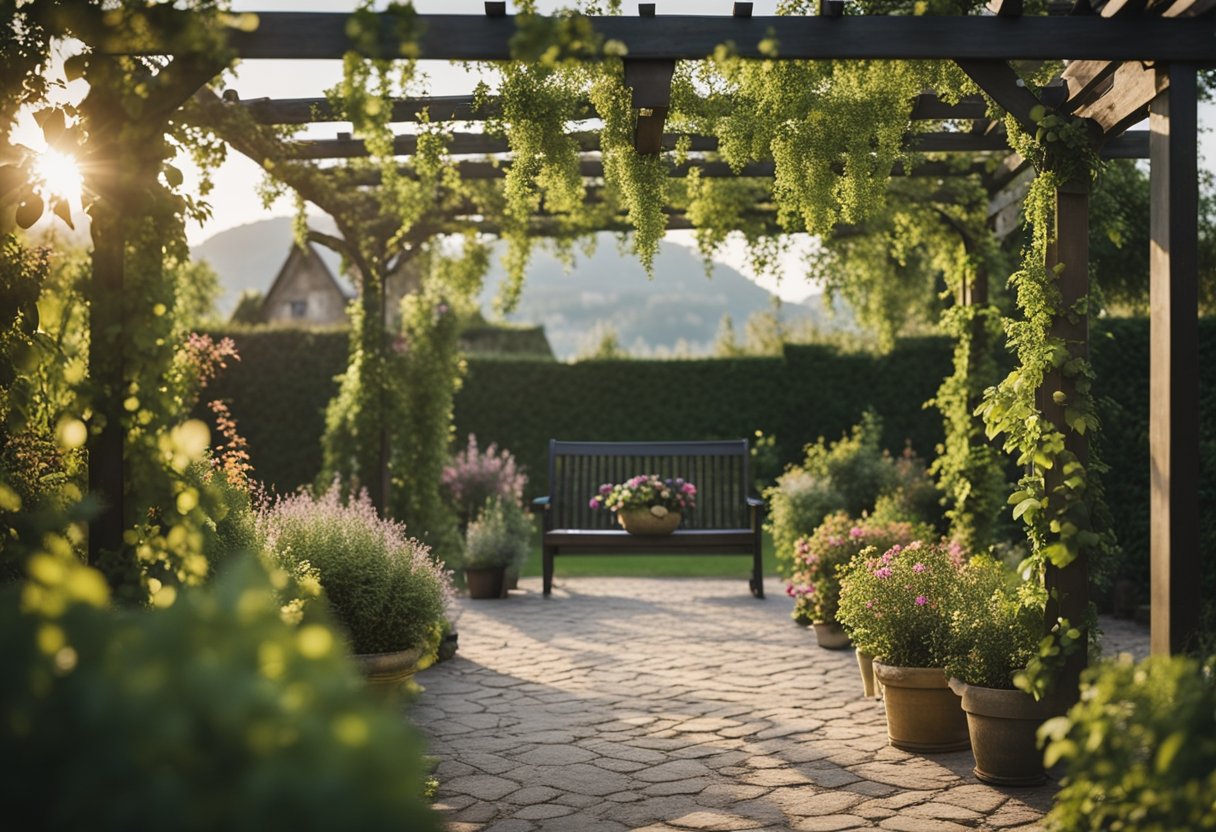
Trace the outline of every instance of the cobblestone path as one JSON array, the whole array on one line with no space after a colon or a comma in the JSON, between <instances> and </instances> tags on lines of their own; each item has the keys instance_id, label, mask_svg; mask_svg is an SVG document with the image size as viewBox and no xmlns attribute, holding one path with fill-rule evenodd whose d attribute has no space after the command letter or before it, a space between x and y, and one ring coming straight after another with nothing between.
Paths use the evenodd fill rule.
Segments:
<instances>
[{"instance_id":1,"label":"cobblestone path","mask_svg":"<svg viewBox=\"0 0 1216 832\"><path fill-rule=\"evenodd\" d=\"M439 801L452 832L668 830L842 830L860 828L934 832L968 829L1035 830L1055 788L1001 789L976 782L969 751L921 757L888 747L882 702L864 699L853 652L818 649L813 634L789 621L790 602L772 581L767 602L751 599L744 580L578 578L567 580L547 602L539 593L539 580L523 581L524 591L502 601L463 601L458 657L418 674L425 691L411 712L438 759ZM1117 648L1140 652L1148 634L1136 626L1117 621L1110 634Z\"/></svg>"}]
</instances>

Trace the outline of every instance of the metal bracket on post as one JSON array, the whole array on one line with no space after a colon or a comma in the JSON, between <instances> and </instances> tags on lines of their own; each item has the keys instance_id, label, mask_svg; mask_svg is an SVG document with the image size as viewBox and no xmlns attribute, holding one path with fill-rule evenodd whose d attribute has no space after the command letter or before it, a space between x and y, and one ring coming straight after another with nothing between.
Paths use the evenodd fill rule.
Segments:
<instances>
[{"instance_id":1,"label":"metal bracket on post","mask_svg":"<svg viewBox=\"0 0 1216 832\"><path fill-rule=\"evenodd\" d=\"M661 59L657 60L643 59L633 60L626 58L624 62L624 83L632 90L632 107L637 113L634 142L636 151L641 155L657 156L662 150L663 132L666 116L670 106L671 85L675 64L674 60ZM643 17L655 17L655 3L639 4L639 14Z\"/></svg>"}]
</instances>

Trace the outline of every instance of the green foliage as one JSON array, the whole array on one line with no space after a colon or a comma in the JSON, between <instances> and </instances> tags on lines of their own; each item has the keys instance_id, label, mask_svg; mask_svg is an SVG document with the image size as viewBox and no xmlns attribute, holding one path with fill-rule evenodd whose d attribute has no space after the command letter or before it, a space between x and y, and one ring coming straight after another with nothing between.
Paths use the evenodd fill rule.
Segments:
<instances>
[{"instance_id":1,"label":"green foliage","mask_svg":"<svg viewBox=\"0 0 1216 832\"><path fill-rule=\"evenodd\" d=\"M793 572L787 582L787 593L796 600L792 616L796 620L828 622L836 622L840 591L839 569L848 565L861 550L871 548L884 553L896 544L906 546L917 540L929 540L934 534L928 526L903 521L887 522L870 518L852 519L843 511L829 515L810 537L801 538L795 543Z\"/></svg>"},{"instance_id":2,"label":"green foliage","mask_svg":"<svg viewBox=\"0 0 1216 832\"><path fill-rule=\"evenodd\" d=\"M960 679L968 684L988 688L1015 689L1015 674L1023 671L1038 651L1044 628L1043 605L1027 600L1019 589L1017 577L1000 562L984 556L977 556L971 560L964 571L957 591L951 626L951 641L945 664L946 676Z\"/></svg>"},{"instance_id":3,"label":"green foliage","mask_svg":"<svg viewBox=\"0 0 1216 832\"><path fill-rule=\"evenodd\" d=\"M344 505L335 486L318 499L301 494L281 499L262 510L257 521L261 546L274 563L295 574L304 566L315 570L329 605L355 653L382 653L419 647L432 656L436 650L445 607L450 593L449 576L431 558L428 549L414 539L406 537L403 525L379 518L365 494Z\"/></svg>"},{"instance_id":4,"label":"green foliage","mask_svg":"<svg viewBox=\"0 0 1216 832\"><path fill-rule=\"evenodd\" d=\"M403 520L415 536L432 547L438 558L459 562L461 545L456 514L452 505L442 498L440 487L452 432L453 400L459 386L464 364L458 350L459 322L447 299L432 289L403 298L401 349L393 358L390 367L394 397L391 419L395 436L390 464L393 480L391 514Z\"/></svg>"},{"instance_id":5,"label":"green foliage","mask_svg":"<svg viewBox=\"0 0 1216 832\"><path fill-rule=\"evenodd\" d=\"M421 743L397 715L371 702L361 691L362 684L325 621L314 611L299 629L284 623L264 572L246 560L210 590L188 589L169 610L123 612L74 602L52 623L18 610L16 592L0 594L0 645L8 670L0 676L0 739L12 764L0 782L0 797L15 817L38 818L40 828L118 830L171 826L185 830L330 829L352 823L360 829L439 829L439 823L422 799Z\"/></svg>"},{"instance_id":6,"label":"green foliage","mask_svg":"<svg viewBox=\"0 0 1216 832\"><path fill-rule=\"evenodd\" d=\"M257 532L255 515L248 483L230 477L208 458L189 465L185 473L185 480L198 491L210 488L217 497L214 507L202 529L203 539L202 552L208 564L207 577L211 578L237 556L258 551L260 540Z\"/></svg>"},{"instance_id":7,"label":"green foliage","mask_svg":"<svg viewBox=\"0 0 1216 832\"><path fill-rule=\"evenodd\" d=\"M265 297L262 293L252 289L244 289L240 296L229 320L229 324L236 325L255 325L261 322L261 308Z\"/></svg>"},{"instance_id":8,"label":"green foliage","mask_svg":"<svg viewBox=\"0 0 1216 832\"><path fill-rule=\"evenodd\" d=\"M1077 454L1100 428L1092 387L1094 376L1084 341L1066 339L1067 325L1086 324L1091 305L1087 295L1066 306L1058 279L1067 264L1048 262L1055 240L1055 211L1058 192L1087 193L1100 166L1084 120L1062 116L1039 105L1032 114L1038 127L1033 138L1022 131L1014 118L1006 117L1013 147L1034 165L1038 174L1028 190L1024 210L1032 235L1020 270L1009 278L1023 319L1006 321L1009 348L1018 356L1017 366L1004 380L987 390L976 413L983 416L988 438L1004 435L1003 448L1026 470L1009 502L1014 520L1022 520L1032 549L1023 570L1035 580L1049 564L1062 568L1082 557L1097 571L1116 545L1107 523L1100 476L1103 466L1094 454ZM1037 690L1048 687L1065 643L1043 645L1042 661L1029 664L1027 685ZM1076 629L1080 622L1061 619L1053 631L1063 637Z\"/></svg>"},{"instance_id":9,"label":"green foliage","mask_svg":"<svg viewBox=\"0 0 1216 832\"><path fill-rule=\"evenodd\" d=\"M995 531L1008 488L1000 454L987 439L973 412L984 390L997 381L999 370L992 347L998 340L999 315L995 307L970 305L951 308L942 317L943 326L955 339L953 373L944 380L936 395L929 403L943 413L945 440L937 446L937 456L930 468L944 494L943 501L952 539L971 550L980 550L996 542Z\"/></svg>"},{"instance_id":10,"label":"green foliage","mask_svg":"<svg viewBox=\"0 0 1216 832\"><path fill-rule=\"evenodd\" d=\"M1216 663L1210 660L1204 665L1188 657L1153 657L1135 665L1129 657L1102 664L1085 672L1081 701L1065 716L1048 721L1039 734L1047 740L1046 764L1064 763L1067 772L1045 824L1052 830L1082 830L1133 829L1143 832L1216 829Z\"/></svg>"},{"instance_id":11,"label":"green foliage","mask_svg":"<svg viewBox=\"0 0 1216 832\"><path fill-rule=\"evenodd\" d=\"M909 488L915 483L916 463L907 466L902 478L897 464L881 446L882 421L875 411L867 410L849 434L829 446L822 437L815 443L806 446L803 463L789 468L777 479L777 484L765 492L770 511L765 525L774 538L779 566L783 574L788 574L795 564L795 543L800 538L812 534L830 512L841 510L850 516L859 516L874 509L880 497L897 493L908 480L909 472L913 475ZM885 519L908 519L931 520L931 517L896 517L901 506L915 507L917 502L910 492L886 503Z\"/></svg>"},{"instance_id":12,"label":"green foliage","mask_svg":"<svg viewBox=\"0 0 1216 832\"><path fill-rule=\"evenodd\" d=\"M521 568L532 547L533 524L530 517L516 500L492 497L486 501L478 516L469 525L466 535L465 557L464 564L466 568L483 568L499 566Z\"/></svg>"},{"instance_id":13,"label":"green foliage","mask_svg":"<svg viewBox=\"0 0 1216 832\"><path fill-rule=\"evenodd\" d=\"M870 547L858 553L840 573L840 595L837 617L857 648L890 665L912 667L942 667L950 655L952 615L958 607L958 592L965 573L961 550L956 547L915 541L907 547L895 546L885 552Z\"/></svg>"},{"instance_id":14,"label":"green foliage","mask_svg":"<svg viewBox=\"0 0 1216 832\"><path fill-rule=\"evenodd\" d=\"M209 385L207 397L226 401L246 437L255 478L269 488L284 493L317 480L322 460L321 438L325 425L326 404L339 389L334 378L342 372L347 353L348 334L343 330L296 329L283 327L220 328L209 332L215 341L230 337L242 357ZM197 405L192 415L201 419L210 418L206 409Z\"/></svg>"},{"instance_id":15,"label":"green foliage","mask_svg":"<svg viewBox=\"0 0 1216 832\"><path fill-rule=\"evenodd\" d=\"M473 358L455 401L456 435L476 434L481 442L511 449L521 468L530 473L527 497L547 493L548 440L555 437L626 441L751 436L759 428L778 439L772 449L774 475L784 462L800 456L805 443L847 430L868 405L883 415L882 446L898 449L907 440L922 454L940 440L940 420L908 403L927 400L948 368L950 344L943 339L913 339L886 356L839 352L824 346L787 346L783 358L708 359L681 361L601 361L572 364L516 358ZM285 492L316 480L319 449L324 406L335 387L332 377L343 369L344 332L266 328L215 330L213 338L232 337L243 357L208 387L208 396L227 400L248 441L257 477ZM646 389L649 406L642 408L621 390Z\"/></svg>"}]
</instances>

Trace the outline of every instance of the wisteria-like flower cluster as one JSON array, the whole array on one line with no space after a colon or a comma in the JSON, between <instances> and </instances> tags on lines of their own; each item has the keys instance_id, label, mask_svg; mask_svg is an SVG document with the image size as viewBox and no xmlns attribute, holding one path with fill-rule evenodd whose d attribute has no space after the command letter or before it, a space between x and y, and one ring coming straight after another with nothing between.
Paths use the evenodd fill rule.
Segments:
<instances>
[{"instance_id":1,"label":"wisteria-like flower cluster","mask_svg":"<svg viewBox=\"0 0 1216 832\"><path fill-rule=\"evenodd\" d=\"M680 512L695 508L696 485L681 478L661 478L655 474L635 476L621 484L604 484L599 487L598 493L588 500L592 509L606 508L614 512L626 509L645 509L658 516L664 516L670 512Z\"/></svg>"}]
</instances>

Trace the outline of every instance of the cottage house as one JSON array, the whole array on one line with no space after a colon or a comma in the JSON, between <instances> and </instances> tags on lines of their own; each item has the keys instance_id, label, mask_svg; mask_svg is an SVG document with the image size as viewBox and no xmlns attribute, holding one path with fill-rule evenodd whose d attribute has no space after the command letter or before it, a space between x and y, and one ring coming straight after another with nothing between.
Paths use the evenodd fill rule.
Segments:
<instances>
[{"instance_id":1,"label":"cottage house","mask_svg":"<svg viewBox=\"0 0 1216 832\"><path fill-rule=\"evenodd\" d=\"M261 320L268 323L289 323L299 325L328 325L343 324L347 322L346 306L355 295L351 288L340 283L310 242L302 248L294 244L261 305Z\"/></svg>"}]
</instances>

